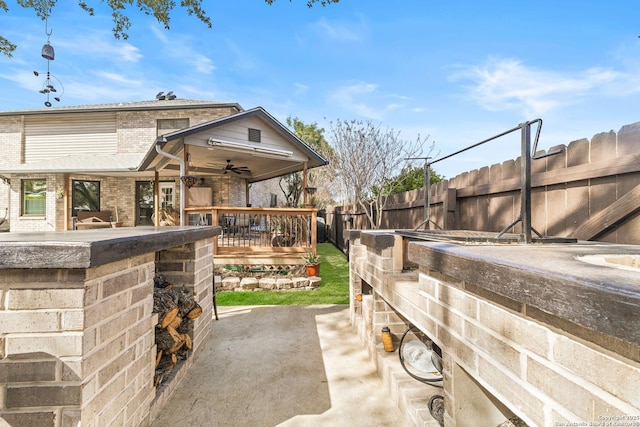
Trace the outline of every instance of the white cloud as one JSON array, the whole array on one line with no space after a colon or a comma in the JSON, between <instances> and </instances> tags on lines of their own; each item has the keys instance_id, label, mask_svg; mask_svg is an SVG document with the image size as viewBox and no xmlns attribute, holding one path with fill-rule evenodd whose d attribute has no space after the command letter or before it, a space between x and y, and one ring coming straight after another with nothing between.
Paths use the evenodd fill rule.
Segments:
<instances>
[{"instance_id":1,"label":"white cloud","mask_svg":"<svg viewBox=\"0 0 640 427\"><path fill-rule=\"evenodd\" d=\"M334 40L350 42L355 42L363 40L365 36L366 29L363 21L357 22L348 22L342 23L334 22L330 22L324 18L323 18L315 22L314 26L322 35L330 39Z\"/></svg>"},{"instance_id":2,"label":"white cloud","mask_svg":"<svg viewBox=\"0 0 640 427\"><path fill-rule=\"evenodd\" d=\"M493 111L515 110L526 117L537 116L555 109L576 103L581 98L600 91L604 87L615 83L626 78L624 74L610 69L594 68L572 73L538 69L526 66L516 59L507 59L491 58L483 64L467 68L452 75L450 80L457 81L465 80L473 83L466 86L472 98L486 110Z\"/></svg>"},{"instance_id":3,"label":"white cloud","mask_svg":"<svg viewBox=\"0 0 640 427\"><path fill-rule=\"evenodd\" d=\"M169 42L169 40L167 36L167 32L162 30L156 26L154 25L150 25L149 27L151 31L156 37L158 40L165 44Z\"/></svg>"},{"instance_id":4,"label":"white cloud","mask_svg":"<svg viewBox=\"0 0 640 427\"><path fill-rule=\"evenodd\" d=\"M151 24L150 29L161 43L163 45L159 54L161 60L171 59L179 62L181 68L192 69L201 74L211 74L216 68L212 60L204 54L198 52L197 48L193 48L194 40L189 36L185 36L178 33L172 33L172 37L169 38L163 31Z\"/></svg>"},{"instance_id":5,"label":"white cloud","mask_svg":"<svg viewBox=\"0 0 640 427\"><path fill-rule=\"evenodd\" d=\"M104 58L110 58L112 62L117 62L138 63L143 56L138 48L130 43L121 40L117 40L109 33L102 30L79 33L73 33L72 37L53 41L52 42L57 51L67 50L75 55L79 55L94 56Z\"/></svg>"},{"instance_id":6,"label":"white cloud","mask_svg":"<svg viewBox=\"0 0 640 427\"><path fill-rule=\"evenodd\" d=\"M295 94L298 95L304 94L304 93L308 92L308 91L310 87L307 85L306 85L299 83L294 83L295 90Z\"/></svg>"},{"instance_id":7,"label":"white cloud","mask_svg":"<svg viewBox=\"0 0 640 427\"><path fill-rule=\"evenodd\" d=\"M340 87L328 95L328 101L338 109L342 109L361 117L373 120L383 120L387 114L393 111L400 110L406 107L404 103L398 101L403 101L409 98L392 94L381 92L378 84L362 82L357 82L350 85Z\"/></svg>"},{"instance_id":8,"label":"white cloud","mask_svg":"<svg viewBox=\"0 0 640 427\"><path fill-rule=\"evenodd\" d=\"M249 55L248 52L242 49L235 43L230 39L226 39L225 42L229 51L235 56L235 60L233 63L234 67L243 70L250 70L256 68L254 58Z\"/></svg>"},{"instance_id":9,"label":"white cloud","mask_svg":"<svg viewBox=\"0 0 640 427\"><path fill-rule=\"evenodd\" d=\"M363 117L378 120L382 118L381 110L370 107L371 103L365 101L366 97L372 94L378 89L378 85L374 84L360 82L352 85L339 88L329 96L330 102L337 104L336 107L341 109L350 110Z\"/></svg>"}]
</instances>

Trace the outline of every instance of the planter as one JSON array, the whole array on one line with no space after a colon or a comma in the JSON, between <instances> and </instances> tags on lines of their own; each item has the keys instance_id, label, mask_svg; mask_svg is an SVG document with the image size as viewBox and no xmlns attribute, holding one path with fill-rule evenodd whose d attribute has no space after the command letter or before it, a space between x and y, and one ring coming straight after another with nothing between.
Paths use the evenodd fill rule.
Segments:
<instances>
[{"instance_id":1,"label":"planter","mask_svg":"<svg viewBox=\"0 0 640 427\"><path fill-rule=\"evenodd\" d=\"M319 273L320 265L318 262L317 264L305 265L305 266L307 277L315 277L319 276Z\"/></svg>"}]
</instances>

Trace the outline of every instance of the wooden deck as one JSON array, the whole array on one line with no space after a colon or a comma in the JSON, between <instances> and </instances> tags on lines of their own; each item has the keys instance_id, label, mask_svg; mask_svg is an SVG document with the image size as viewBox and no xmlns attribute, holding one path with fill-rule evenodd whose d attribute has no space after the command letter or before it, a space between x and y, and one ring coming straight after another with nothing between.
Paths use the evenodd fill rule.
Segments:
<instances>
[{"instance_id":1,"label":"wooden deck","mask_svg":"<svg viewBox=\"0 0 640 427\"><path fill-rule=\"evenodd\" d=\"M316 225L317 210L313 208L259 208L225 207L212 206L210 207L186 208L185 212L189 217L189 225L220 225L223 229L222 235L215 238L214 247L214 258L225 259L244 260L243 264L255 263L257 258L259 263L302 263L301 257L305 252L316 251L317 238ZM254 257L254 261L249 260Z\"/></svg>"}]
</instances>

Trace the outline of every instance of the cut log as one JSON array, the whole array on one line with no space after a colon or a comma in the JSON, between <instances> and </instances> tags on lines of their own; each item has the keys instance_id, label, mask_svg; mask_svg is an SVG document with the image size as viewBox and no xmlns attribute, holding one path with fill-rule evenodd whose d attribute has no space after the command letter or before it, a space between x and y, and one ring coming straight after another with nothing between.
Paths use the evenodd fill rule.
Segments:
<instances>
[{"instance_id":1,"label":"cut log","mask_svg":"<svg viewBox=\"0 0 640 427\"><path fill-rule=\"evenodd\" d=\"M182 322L183 318L178 315L179 316L175 316L173 320L171 322L167 327L170 327L177 330Z\"/></svg>"},{"instance_id":2,"label":"cut log","mask_svg":"<svg viewBox=\"0 0 640 427\"><path fill-rule=\"evenodd\" d=\"M181 347L184 343L181 335L176 332L174 328L169 327L165 328L156 328L156 343L158 350L162 350L166 354L171 353L171 350L177 347L177 348L174 352Z\"/></svg>"},{"instance_id":3,"label":"cut log","mask_svg":"<svg viewBox=\"0 0 640 427\"><path fill-rule=\"evenodd\" d=\"M154 291L154 303L153 312L159 314L159 320L161 328L166 328L179 313L180 310L176 302L174 291L160 288L156 288Z\"/></svg>"},{"instance_id":4,"label":"cut log","mask_svg":"<svg viewBox=\"0 0 640 427\"><path fill-rule=\"evenodd\" d=\"M185 343L184 339L182 334L178 333L175 329L170 326L169 325L166 329L167 331L174 341L174 345L167 349L168 354L173 354L180 350Z\"/></svg>"},{"instance_id":5,"label":"cut log","mask_svg":"<svg viewBox=\"0 0 640 427\"><path fill-rule=\"evenodd\" d=\"M172 357L169 355L164 354L160 359L160 361L157 367L154 372L154 385L157 387L165 380L168 378L171 372L176 365L177 357Z\"/></svg>"},{"instance_id":6,"label":"cut log","mask_svg":"<svg viewBox=\"0 0 640 427\"><path fill-rule=\"evenodd\" d=\"M154 290L154 305L153 312L158 314L159 323L155 329L157 352L155 364L154 383L157 387L170 377L171 371L177 363L190 357L193 346L193 334L194 324L193 320L201 315L203 310L196 301L192 293L184 288L176 290L161 273L157 273Z\"/></svg>"},{"instance_id":7,"label":"cut log","mask_svg":"<svg viewBox=\"0 0 640 427\"><path fill-rule=\"evenodd\" d=\"M179 341L172 347L168 349L167 348L167 353L171 355L173 355L179 351L183 346L185 343L185 341Z\"/></svg>"},{"instance_id":8,"label":"cut log","mask_svg":"<svg viewBox=\"0 0 640 427\"><path fill-rule=\"evenodd\" d=\"M189 350L191 350L193 346L193 343L191 338L189 334L182 334L182 339L183 339L185 343L185 347Z\"/></svg>"},{"instance_id":9,"label":"cut log","mask_svg":"<svg viewBox=\"0 0 640 427\"><path fill-rule=\"evenodd\" d=\"M155 365L155 367L153 368L157 369L159 365L163 354L163 350L159 350L157 354Z\"/></svg>"},{"instance_id":10,"label":"cut log","mask_svg":"<svg viewBox=\"0 0 640 427\"><path fill-rule=\"evenodd\" d=\"M178 306L180 310L180 316L184 318L194 309L197 307L199 307L192 293L183 288L182 290L176 292L176 301L175 301Z\"/></svg>"},{"instance_id":11,"label":"cut log","mask_svg":"<svg viewBox=\"0 0 640 427\"><path fill-rule=\"evenodd\" d=\"M187 314L187 318L191 320L192 320L199 317L202 313L203 311L201 307L197 304L196 305L196 306L190 310Z\"/></svg>"}]
</instances>

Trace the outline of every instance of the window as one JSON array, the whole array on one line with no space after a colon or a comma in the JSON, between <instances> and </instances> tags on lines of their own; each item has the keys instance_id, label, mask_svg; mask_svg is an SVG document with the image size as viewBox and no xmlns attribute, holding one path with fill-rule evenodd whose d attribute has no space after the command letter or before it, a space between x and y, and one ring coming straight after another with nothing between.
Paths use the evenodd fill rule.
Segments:
<instances>
[{"instance_id":1,"label":"window","mask_svg":"<svg viewBox=\"0 0 640 427\"><path fill-rule=\"evenodd\" d=\"M46 211L46 179L26 179L22 181L21 193L22 201L22 215L45 215Z\"/></svg>"},{"instance_id":2,"label":"window","mask_svg":"<svg viewBox=\"0 0 640 427\"><path fill-rule=\"evenodd\" d=\"M160 135L168 133L172 131L183 129L189 127L189 118L184 118L182 119L157 119L157 135Z\"/></svg>"},{"instance_id":3,"label":"window","mask_svg":"<svg viewBox=\"0 0 640 427\"><path fill-rule=\"evenodd\" d=\"M153 225L152 217L154 209L154 185L152 181L136 181L136 218L135 225Z\"/></svg>"},{"instance_id":4,"label":"window","mask_svg":"<svg viewBox=\"0 0 640 427\"><path fill-rule=\"evenodd\" d=\"M72 184L72 215L77 216L77 211L89 211L96 212L100 211L100 181L79 181L74 180Z\"/></svg>"},{"instance_id":5,"label":"window","mask_svg":"<svg viewBox=\"0 0 640 427\"><path fill-rule=\"evenodd\" d=\"M174 182L159 182L160 196L160 208L172 208L174 205L174 192L175 186Z\"/></svg>"},{"instance_id":6,"label":"window","mask_svg":"<svg viewBox=\"0 0 640 427\"><path fill-rule=\"evenodd\" d=\"M248 128L248 140L252 142L261 142L261 130L257 129Z\"/></svg>"}]
</instances>

